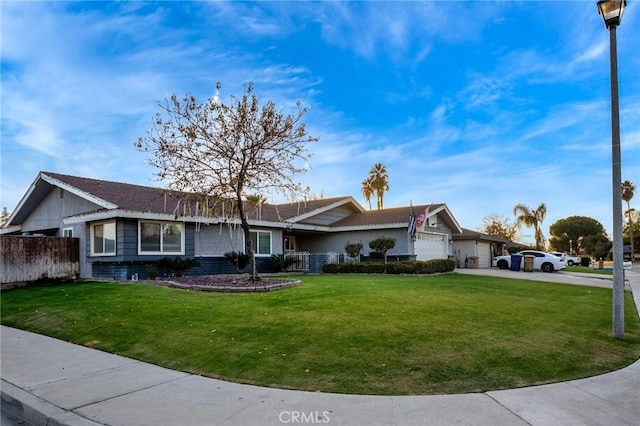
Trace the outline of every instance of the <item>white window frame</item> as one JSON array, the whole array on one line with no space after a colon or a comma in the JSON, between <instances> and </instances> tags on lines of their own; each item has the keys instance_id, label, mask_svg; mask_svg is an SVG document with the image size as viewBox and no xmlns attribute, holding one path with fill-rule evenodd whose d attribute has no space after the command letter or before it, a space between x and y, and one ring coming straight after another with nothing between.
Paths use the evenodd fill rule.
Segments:
<instances>
[{"instance_id":1,"label":"white window frame","mask_svg":"<svg viewBox=\"0 0 640 426\"><path fill-rule=\"evenodd\" d=\"M72 238L73 236L73 228L71 227L67 227L69 228L63 228L62 235L63 237L67 237Z\"/></svg>"},{"instance_id":2,"label":"white window frame","mask_svg":"<svg viewBox=\"0 0 640 426\"><path fill-rule=\"evenodd\" d=\"M138 250L138 255L185 255L185 227L183 223L167 221L147 220L138 220L138 240L137 244ZM160 251L142 251L142 224L155 224L160 225L161 230L160 235ZM181 235L180 242L180 251L163 251L163 234L162 229L164 225L168 225L177 226L180 230Z\"/></svg>"},{"instance_id":3,"label":"white window frame","mask_svg":"<svg viewBox=\"0 0 640 426\"><path fill-rule=\"evenodd\" d=\"M116 256L117 252L117 230L116 221L108 221L104 222L100 222L92 223L90 229L90 248L91 256L94 257L112 256ZM94 241L95 233L95 226L103 226L103 230L106 225L113 225L114 243L114 247L113 252L95 252L95 245ZM103 251L104 249L104 239L103 241Z\"/></svg>"},{"instance_id":4,"label":"white window frame","mask_svg":"<svg viewBox=\"0 0 640 426\"><path fill-rule=\"evenodd\" d=\"M256 247L253 247L255 252L256 256L270 256L273 252L273 235L271 231L261 230L250 230L250 234L256 233ZM259 250L259 240L260 234L268 234L269 236L269 253L260 253ZM245 242L245 248L246 246L246 240Z\"/></svg>"}]
</instances>

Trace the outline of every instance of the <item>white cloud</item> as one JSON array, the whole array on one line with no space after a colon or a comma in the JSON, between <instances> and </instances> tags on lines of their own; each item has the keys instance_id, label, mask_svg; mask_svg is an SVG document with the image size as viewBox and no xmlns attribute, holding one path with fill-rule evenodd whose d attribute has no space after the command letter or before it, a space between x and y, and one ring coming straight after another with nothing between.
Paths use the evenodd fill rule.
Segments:
<instances>
[{"instance_id":1,"label":"white cloud","mask_svg":"<svg viewBox=\"0 0 640 426\"><path fill-rule=\"evenodd\" d=\"M159 99L192 91L199 99L213 95L217 80L223 83L221 99L242 92L242 84L253 80L257 93L290 112L298 99L310 108L305 120L309 134L321 139L308 147L314 154L310 172L300 178L316 192L326 196L353 195L363 203L359 187L373 163L382 161L389 170L391 188L384 205L405 206L410 202L447 202L462 225L474 229L488 213L510 215L514 205L548 203L548 224L574 213L592 216L606 224L610 215L610 149L606 34L596 13L568 3L512 2L293 2L249 3L227 2L181 3L57 3L3 2L2 31L2 206L13 207L40 169L151 185L152 172L132 143L148 129ZM636 8L631 8L620 31L621 79L621 116L624 177L639 183L640 107L633 99L638 87L633 79L640 66L633 41ZM320 33L309 47L341 51L341 60L352 62L354 74L344 74L340 64L325 58L307 60L281 57L287 46L308 42L312 31ZM353 82L376 78L367 67L386 72L384 80L372 81L365 94L353 88ZM583 25L557 26L558 10L565 11ZM538 16L538 26L521 28L522 13ZM528 41L506 36L502 31L512 31ZM369 103L379 104L375 113L368 113ZM447 73L437 72L444 66L433 59L442 58ZM584 29L595 22L594 30Z\"/></svg>"}]
</instances>

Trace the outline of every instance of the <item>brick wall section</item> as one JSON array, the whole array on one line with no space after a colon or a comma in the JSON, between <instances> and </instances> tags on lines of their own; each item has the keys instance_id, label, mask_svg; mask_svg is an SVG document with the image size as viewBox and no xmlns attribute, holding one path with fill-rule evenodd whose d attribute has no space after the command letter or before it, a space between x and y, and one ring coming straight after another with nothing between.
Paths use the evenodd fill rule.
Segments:
<instances>
[{"instance_id":1,"label":"brick wall section","mask_svg":"<svg viewBox=\"0 0 640 426\"><path fill-rule=\"evenodd\" d=\"M147 279L146 265L151 264L158 264L157 259L146 261L115 261L111 262L107 261L94 262L92 265L93 277L95 278L115 280L130 280L133 275L138 274L138 279L143 280ZM228 260L223 257L197 257L201 265L190 269L185 272L186 276L212 275L223 274L236 274L235 267ZM331 258L327 253L311 253L309 259L309 270L299 272L318 273L323 273L323 265L330 262ZM261 257L256 257L258 273L272 273L277 272L269 260L269 258ZM170 270L159 269L159 276L160 278L172 275ZM338 255L338 260L344 263L344 255ZM247 268L245 272L249 273L251 269Z\"/></svg>"}]
</instances>

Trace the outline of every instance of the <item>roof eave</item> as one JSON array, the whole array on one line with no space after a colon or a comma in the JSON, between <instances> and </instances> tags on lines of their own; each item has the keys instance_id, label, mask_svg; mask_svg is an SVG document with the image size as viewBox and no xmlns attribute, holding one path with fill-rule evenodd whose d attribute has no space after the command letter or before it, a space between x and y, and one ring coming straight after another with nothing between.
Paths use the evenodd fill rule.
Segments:
<instances>
[{"instance_id":1,"label":"roof eave","mask_svg":"<svg viewBox=\"0 0 640 426\"><path fill-rule=\"evenodd\" d=\"M12 234L13 233L20 232L22 228L22 226L20 225L16 225L12 226L7 226L0 228L0 235Z\"/></svg>"},{"instance_id":2,"label":"roof eave","mask_svg":"<svg viewBox=\"0 0 640 426\"><path fill-rule=\"evenodd\" d=\"M61 188L75 195L93 203L103 208L108 209L115 209L119 207L117 205L96 196L87 192L81 190L60 180L41 172L39 177L46 182L50 183L50 184Z\"/></svg>"},{"instance_id":3,"label":"roof eave","mask_svg":"<svg viewBox=\"0 0 640 426\"><path fill-rule=\"evenodd\" d=\"M285 222L296 223L309 218L333 209L347 204L351 204L357 211L361 213L365 211L365 210L352 196L348 196L333 203L300 215L286 219L285 218Z\"/></svg>"}]
</instances>

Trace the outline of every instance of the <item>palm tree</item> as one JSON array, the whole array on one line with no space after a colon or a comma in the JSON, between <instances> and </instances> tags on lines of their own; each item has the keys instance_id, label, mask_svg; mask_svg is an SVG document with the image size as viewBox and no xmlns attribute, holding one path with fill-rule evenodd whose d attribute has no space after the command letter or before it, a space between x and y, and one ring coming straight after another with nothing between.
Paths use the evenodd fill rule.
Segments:
<instances>
[{"instance_id":1,"label":"palm tree","mask_svg":"<svg viewBox=\"0 0 640 426\"><path fill-rule=\"evenodd\" d=\"M633 183L626 179L622 184L622 198L627 204L627 212L629 216L629 231L631 254L631 260L634 261L634 247L633 226L632 215L631 217L632 210L630 207L630 201L634 195L635 187Z\"/></svg>"},{"instance_id":2,"label":"palm tree","mask_svg":"<svg viewBox=\"0 0 640 426\"><path fill-rule=\"evenodd\" d=\"M383 203L384 193L390 189L388 179L388 174L385 166L381 163L376 163L369 172L369 178L372 182L373 189L375 190L377 197L377 206L378 210L383 209Z\"/></svg>"},{"instance_id":3,"label":"palm tree","mask_svg":"<svg viewBox=\"0 0 640 426\"><path fill-rule=\"evenodd\" d=\"M375 189L374 189L372 180L370 177L365 179L362 182L362 194L369 205L369 209L371 210L372 209L371 202L371 198L374 193L375 193Z\"/></svg>"},{"instance_id":4,"label":"palm tree","mask_svg":"<svg viewBox=\"0 0 640 426\"><path fill-rule=\"evenodd\" d=\"M515 224L519 227L523 225L534 228L535 232L536 250L544 250L545 246L545 237L541 229L541 225L546 216L546 205L542 203L534 210L523 204L517 204L514 208L513 212L516 217Z\"/></svg>"}]
</instances>

